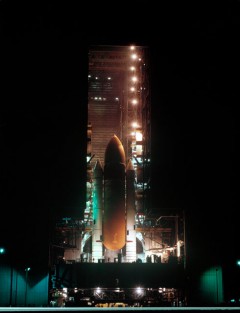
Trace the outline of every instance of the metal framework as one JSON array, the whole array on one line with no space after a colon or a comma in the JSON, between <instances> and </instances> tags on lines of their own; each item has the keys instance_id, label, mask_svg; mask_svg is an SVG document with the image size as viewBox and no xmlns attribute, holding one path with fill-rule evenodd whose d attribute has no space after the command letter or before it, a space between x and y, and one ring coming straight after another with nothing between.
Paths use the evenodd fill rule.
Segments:
<instances>
[{"instance_id":1,"label":"metal framework","mask_svg":"<svg viewBox=\"0 0 240 313\"><path fill-rule=\"evenodd\" d=\"M184 296L182 292L174 288L144 288L140 287L132 288L121 288L117 287L111 288L102 288L98 287L96 288L82 289L78 288L70 289L66 288L54 290L51 294L51 302L52 306L58 306L58 305L72 307L77 306L100 307L126 307L130 306L135 307L161 306L165 307L174 306L184 306Z\"/></svg>"}]
</instances>

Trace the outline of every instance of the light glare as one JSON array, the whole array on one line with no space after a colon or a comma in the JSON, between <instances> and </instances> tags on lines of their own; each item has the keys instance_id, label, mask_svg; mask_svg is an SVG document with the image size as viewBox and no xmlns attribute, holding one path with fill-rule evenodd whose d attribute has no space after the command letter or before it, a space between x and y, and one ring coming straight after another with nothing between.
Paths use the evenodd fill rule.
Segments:
<instances>
[{"instance_id":1,"label":"light glare","mask_svg":"<svg viewBox=\"0 0 240 313\"><path fill-rule=\"evenodd\" d=\"M132 54L131 57L134 61L135 60L137 59L137 54Z\"/></svg>"},{"instance_id":2,"label":"light glare","mask_svg":"<svg viewBox=\"0 0 240 313\"><path fill-rule=\"evenodd\" d=\"M142 133L138 132L136 132L136 140L138 141L142 141Z\"/></svg>"}]
</instances>

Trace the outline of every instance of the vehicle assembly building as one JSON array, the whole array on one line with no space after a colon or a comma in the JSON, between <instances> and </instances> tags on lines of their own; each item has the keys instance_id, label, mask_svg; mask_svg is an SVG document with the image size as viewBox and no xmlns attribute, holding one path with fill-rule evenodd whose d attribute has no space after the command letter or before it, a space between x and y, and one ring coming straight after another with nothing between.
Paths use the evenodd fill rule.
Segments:
<instances>
[{"instance_id":1,"label":"vehicle assembly building","mask_svg":"<svg viewBox=\"0 0 240 313\"><path fill-rule=\"evenodd\" d=\"M185 224L183 211L178 209L152 208L151 203L151 116L150 64L148 48L143 46L90 46L89 51L88 90L88 121L86 132L87 139L86 156L86 205L83 219L77 219L69 216L57 221L51 252L51 300L61 299L71 305L116 305L119 301L123 305L182 305L186 299L184 270L186 265Z\"/></svg>"}]
</instances>

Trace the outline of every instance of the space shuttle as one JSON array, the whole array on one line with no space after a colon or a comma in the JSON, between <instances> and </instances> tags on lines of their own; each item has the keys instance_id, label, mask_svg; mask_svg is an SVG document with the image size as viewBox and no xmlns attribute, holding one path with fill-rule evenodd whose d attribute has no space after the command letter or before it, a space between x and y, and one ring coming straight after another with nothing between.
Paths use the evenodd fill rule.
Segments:
<instances>
[{"instance_id":1,"label":"space shuttle","mask_svg":"<svg viewBox=\"0 0 240 313\"><path fill-rule=\"evenodd\" d=\"M104 158L104 167L98 158L95 163L88 162L87 169L87 203L83 223L84 227L80 228L74 237L75 241L74 248L64 250L64 260L76 260L76 262L99 263L131 263L136 262L167 263L172 255L180 260L185 252L183 236L184 236L185 226L179 223L178 215L164 216L163 214L159 219L153 218L145 224L145 220L139 222L139 215L136 221L137 212L141 212L137 206L142 198L139 198L138 174L131 159L127 160L123 146L119 138L114 134L107 144L103 154ZM166 218L170 223L168 227L162 227L159 222L160 218ZM183 231L179 236L179 225ZM148 225L148 227L143 230L143 225Z\"/></svg>"},{"instance_id":2,"label":"space shuttle","mask_svg":"<svg viewBox=\"0 0 240 313\"><path fill-rule=\"evenodd\" d=\"M127 262L136 262L136 242L135 219L135 172L131 159L126 165L126 160L124 148L118 137L115 134L110 140L106 147L104 159L104 169L98 159L96 162L93 171L93 216L92 239L92 262L96 263L100 260L104 262L121 262L122 258Z\"/></svg>"}]
</instances>

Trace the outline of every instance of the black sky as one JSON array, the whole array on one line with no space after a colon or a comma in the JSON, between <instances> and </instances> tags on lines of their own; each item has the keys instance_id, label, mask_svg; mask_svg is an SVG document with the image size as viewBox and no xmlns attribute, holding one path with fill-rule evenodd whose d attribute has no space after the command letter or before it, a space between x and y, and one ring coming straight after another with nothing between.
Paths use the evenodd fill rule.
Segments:
<instances>
[{"instance_id":1,"label":"black sky","mask_svg":"<svg viewBox=\"0 0 240 313\"><path fill-rule=\"evenodd\" d=\"M1 169L1 207L2 217L0 242L19 251L19 245L23 244L25 253L30 249L33 257L39 254L33 243L43 235L43 247L48 237L49 220L52 215L68 210L76 214L84 194L85 165L83 152L85 148L85 130L87 118L87 50L89 44L135 44L148 46L150 50L152 113L152 158L153 170L152 191L152 207L157 208L183 208L187 211L189 253L192 258L199 258L205 250L213 261L231 262L240 255L238 244L238 209L239 171L237 146L238 131L239 81L239 49L240 1L179 3L171 2L158 6L142 1L136 1L131 4L111 5L109 14L102 2L88 8L75 5L35 2L31 4L0 1L1 34L1 107L0 111ZM223 254L223 247L229 251Z\"/></svg>"}]
</instances>

